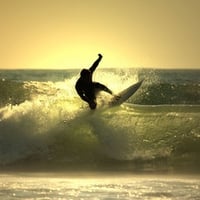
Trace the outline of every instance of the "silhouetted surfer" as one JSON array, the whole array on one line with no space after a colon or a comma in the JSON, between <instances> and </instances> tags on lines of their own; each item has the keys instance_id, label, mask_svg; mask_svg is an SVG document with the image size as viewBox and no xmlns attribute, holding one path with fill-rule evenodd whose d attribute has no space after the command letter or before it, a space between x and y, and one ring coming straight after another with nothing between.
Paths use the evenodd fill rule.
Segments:
<instances>
[{"instance_id":1,"label":"silhouetted surfer","mask_svg":"<svg viewBox=\"0 0 200 200\"><path fill-rule=\"evenodd\" d=\"M91 109L95 109L97 105L96 100L96 94L100 91L104 91L112 95L113 94L111 90L106 87L106 86L102 84L97 82L93 82L92 79L93 72L94 72L102 58L102 54L98 54L99 57L93 64L89 69L83 69L80 74L80 77L76 83L75 87L77 92L81 98L82 100L86 101L89 105Z\"/></svg>"}]
</instances>

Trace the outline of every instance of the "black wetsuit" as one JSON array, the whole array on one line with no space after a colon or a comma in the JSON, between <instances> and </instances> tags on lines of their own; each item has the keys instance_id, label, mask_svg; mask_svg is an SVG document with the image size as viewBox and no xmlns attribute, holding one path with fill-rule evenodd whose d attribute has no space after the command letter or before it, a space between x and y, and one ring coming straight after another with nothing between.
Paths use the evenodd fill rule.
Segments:
<instances>
[{"instance_id":1,"label":"black wetsuit","mask_svg":"<svg viewBox=\"0 0 200 200\"><path fill-rule=\"evenodd\" d=\"M82 75L80 77L76 83L75 87L77 92L82 99L88 103L91 109L95 109L97 104L96 101L96 96L97 92L102 91L108 92L108 93L112 94L112 91L102 84L97 82L93 82L92 79L93 72L94 72L102 58L102 54L98 54L99 57L93 64L89 69L83 69L80 74Z\"/></svg>"}]
</instances>

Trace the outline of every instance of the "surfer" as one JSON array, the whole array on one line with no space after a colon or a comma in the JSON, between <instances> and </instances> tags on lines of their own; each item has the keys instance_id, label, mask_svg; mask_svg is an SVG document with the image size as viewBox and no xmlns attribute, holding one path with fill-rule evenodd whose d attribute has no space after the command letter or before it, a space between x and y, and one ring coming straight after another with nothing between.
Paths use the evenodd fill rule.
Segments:
<instances>
[{"instance_id":1,"label":"surfer","mask_svg":"<svg viewBox=\"0 0 200 200\"><path fill-rule=\"evenodd\" d=\"M104 85L100 83L92 81L92 77L93 73L97 67L102 58L102 54L98 54L99 57L98 58L89 69L83 69L80 73L80 77L76 83L75 87L77 92L81 98L82 100L86 101L91 109L95 109L97 105L96 98L96 94L101 91L104 91L112 95L113 94L111 90Z\"/></svg>"}]
</instances>

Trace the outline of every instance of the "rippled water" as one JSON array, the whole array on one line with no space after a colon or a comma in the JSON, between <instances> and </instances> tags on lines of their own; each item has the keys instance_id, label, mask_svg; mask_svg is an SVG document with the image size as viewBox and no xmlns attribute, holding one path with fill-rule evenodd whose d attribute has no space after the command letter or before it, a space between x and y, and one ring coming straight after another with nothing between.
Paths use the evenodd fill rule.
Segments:
<instances>
[{"instance_id":1,"label":"rippled water","mask_svg":"<svg viewBox=\"0 0 200 200\"><path fill-rule=\"evenodd\" d=\"M1 174L0 178L0 198L5 200L24 199L33 199L37 200L46 199L52 199L56 200L67 199L77 200L79 199L86 200L121 199L125 200L132 199L140 200L151 199L183 200L200 199L200 176L190 176L158 175L141 175L119 174L94 174L90 175L86 174L61 174Z\"/></svg>"}]
</instances>

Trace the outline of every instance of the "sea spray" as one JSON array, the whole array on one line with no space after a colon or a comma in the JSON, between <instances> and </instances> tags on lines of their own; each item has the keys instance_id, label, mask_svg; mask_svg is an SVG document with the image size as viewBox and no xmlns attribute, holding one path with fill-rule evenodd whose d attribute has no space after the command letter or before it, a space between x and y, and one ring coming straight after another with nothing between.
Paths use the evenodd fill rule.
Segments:
<instances>
[{"instance_id":1,"label":"sea spray","mask_svg":"<svg viewBox=\"0 0 200 200\"><path fill-rule=\"evenodd\" d=\"M21 88L20 93L16 95L15 101L4 100L7 98L1 98L0 101L5 103L1 105L0 112L0 166L7 166L19 165L24 166L30 165L32 166L41 164L47 167L55 167L62 166L67 169L68 166L74 166L71 168L81 168L86 165L92 167L100 166L105 167L106 163L115 168L122 166L123 169L132 169L139 164L140 168L160 166L164 167L190 166L194 167L200 165L199 155L200 151L200 122L199 90L200 82L197 75L198 71L193 72L194 76L194 81L192 73L186 74L182 72L183 76L179 76L178 72L174 76L174 71L142 70L132 70L99 70L94 79L107 85L116 93L141 79L145 78L145 82L137 93L126 103L119 107L110 109L102 108L100 104L97 110L93 112L89 110L87 104L80 99L76 93L74 86L79 74L77 70L65 72L42 71L43 76L39 76L39 71L22 71L15 77L13 71L4 73L1 78L8 81L3 87L8 87L3 91L11 92L10 88L15 87ZM104 103L106 103L108 96L102 92L98 100L103 96ZM22 81L17 78L21 72ZM22 99L20 94L25 94Z\"/></svg>"}]
</instances>

